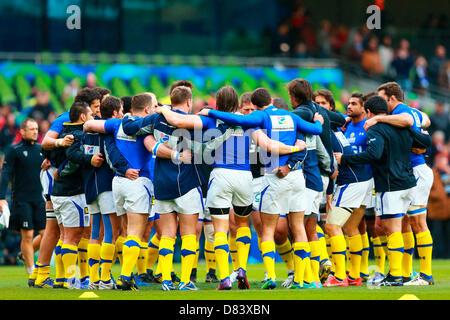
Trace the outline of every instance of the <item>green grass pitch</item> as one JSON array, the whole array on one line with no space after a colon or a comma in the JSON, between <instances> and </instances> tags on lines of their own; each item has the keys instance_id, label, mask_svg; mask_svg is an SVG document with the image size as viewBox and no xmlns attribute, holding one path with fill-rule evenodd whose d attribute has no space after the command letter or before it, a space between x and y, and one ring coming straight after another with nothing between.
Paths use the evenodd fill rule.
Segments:
<instances>
[{"instance_id":1,"label":"green grass pitch","mask_svg":"<svg viewBox=\"0 0 450 320\"><path fill-rule=\"evenodd\" d=\"M278 279L277 288L273 290L262 290L260 282L264 275L264 269L262 264L252 264L248 266L248 274L250 285L250 290L238 290L237 284L233 284L233 289L229 291L216 291L217 284L208 284L204 282L206 270L204 261L199 261L197 286L201 289L195 292L184 292L178 291L162 292L160 284L153 284L147 287L142 287L137 291L124 292L116 290L106 291L43 289L28 288L25 270L23 266L0 266L0 300L236 300L366 300L397 300L406 294L411 294L422 300L450 300L450 260L433 260L433 274L436 284L432 286L412 287L395 287L371 288L366 286L360 287L311 289L301 290L289 290L280 286L286 275L286 270L283 263L277 263L276 268ZM89 298L79 297L86 292L93 292L99 297ZM120 271L120 267L117 263L113 268L113 275L117 277ZM180 264L174 266L176 272L180 276ZM419 270L418 261L414 261L414 269ZM54 278L54 268L52 267L51 277ZM370 261L372 266L374 261Z\"/></svg>"}]
</instances>

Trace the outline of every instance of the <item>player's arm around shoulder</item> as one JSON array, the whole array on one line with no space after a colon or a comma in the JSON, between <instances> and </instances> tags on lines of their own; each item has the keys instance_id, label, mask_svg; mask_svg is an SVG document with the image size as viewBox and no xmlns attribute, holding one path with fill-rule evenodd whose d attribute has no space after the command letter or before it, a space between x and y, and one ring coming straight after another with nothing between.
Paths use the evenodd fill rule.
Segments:
<instances>
[{"instance_id":1,"label":"player's arm around shoulder","mask_svg":"<svg viewBox=\"0 0 450 320\"><path fill-rule=\"evenodd\" d=\"M378 123L384 123L397 127L403 128L412 127L414 124L414 119L412 115L408 113L404 112L399 114L385 115L379 115L372 117L374 118L369 119L365 122L364 127L366 131L372 126Z\"/></svg>"},{"instance_id":2,"label":"player's arm around shoulder","mask_svg":"<svg viewBox=\"0 0 450 320\"><path fill-rule=\"evenodd\" d=\"M163 115L166 120L169 124L178 128L189 129L203 129L203 122L200 116L196 115L188 114L187 115L178 113L173 111L167 106L163 106L155 111Z\"/></svg>"},{"instance_id":3,"label":"player's arm around shoulder","mask_svg":"<svg viewBox=\"0 0 450 320\"><path fill-rule=\"evenodd\" d=\"M289 146L279 141L271 139L264 133L262 129L252 131L252 137L256 144L260 146L264 150L271 153L276 154L283 155L288 154L306 149L306 143L302 140L297 140L295 146Z\"/></svg>"},{"instance_id":4,"label":"player's arm around shoulder","mask_svg":"<svg viewBox=\"0 0 450 320\"><path fill-rule=\"evenodd\" d=\"M380 159L383 153L385 143L381 126L374 126L369 128L367 132L367 147L365 151L357 154L345 155L339 154L335 154L337 160L340 165L365 164L368 164L376 160Z\"/></svg>"},{"instance_id":5,"label":"player's arm around shoulder","mask_svg":"<svg viewBox=\"0 0 450 320\"><path fill-rule=\"evenodd\" d=\"M90 132L103 133L103 134L107 133L105 129L106 120L89 120L85 122L83 127L84 129L84 131Z\"/></svg>"}]
</instances>

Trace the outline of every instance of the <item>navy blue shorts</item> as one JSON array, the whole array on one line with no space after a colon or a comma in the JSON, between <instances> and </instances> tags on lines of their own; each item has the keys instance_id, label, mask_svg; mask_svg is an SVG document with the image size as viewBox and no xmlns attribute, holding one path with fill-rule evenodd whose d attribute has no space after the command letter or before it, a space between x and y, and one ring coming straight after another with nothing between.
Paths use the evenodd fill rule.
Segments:
<instances>
[{"instance_id":1,"label":"navy blue shorts","mask_svg":"<svg viewBox=\"0 0 450 320\"><path fill-rule=\"evenodd\" d=\"M13 230L19 231L23 229L26 230L41 230L45 229L46 223L46 210L45 201L17 201L13 202L11 209L10 223L9 228Z\"/></svg>"}]
</instances>

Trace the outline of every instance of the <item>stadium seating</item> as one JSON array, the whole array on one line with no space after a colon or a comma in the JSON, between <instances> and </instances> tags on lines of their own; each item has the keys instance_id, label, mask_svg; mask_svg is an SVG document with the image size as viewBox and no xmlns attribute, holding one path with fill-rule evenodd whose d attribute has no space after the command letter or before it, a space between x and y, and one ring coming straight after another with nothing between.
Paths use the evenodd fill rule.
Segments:
<instances>
[{"instance_id":1,"label":"stadium seating","mask_svg":"<svg viewBox=\"0 0 450 320\"><path fill-rule=\"evenodd\" d=\"M267 67L249 67L239 66L235 58L231 57L205 56L170 56L154 55L150 57L143 54L137 54L133 56L122 53L115 57L117 61L112 62L112 57L107 53L103 52L97 53L94 60L92 53L82 52L76 56L69 52L63 52L59 54L58 60L63 62L56 63L55 55L49 52L42 52L41 57L41 64L37 64L21 62L0 62L0 100L2 104L8 103L17 108L13 111L19 112L32 106L33 102L31 99L33 87L50 92L50 99L57 113L64 112L70 105L72 100L67 100L63 106L63 97L64 89L72 79L78 78L81 86L85 86L86 76L89 72L93 72L97 78L97 85L109 88L115 96L133 95L139 92L150 91L156 94L157 98L167 98L168 93L167 89L173 81L180 79L190 80L194 85L194 96L207 101L213 92L217 91L221 86L228 85L234 86L239 94L261 87L268 88L274 96L289 100L286 88L287 82L296 77L304 77L310 80L314 89L327 88L331 90L335 97L339 97L342 90L342 72L338 69L293 69L279 70ZM96 65L91 63L97 61Z\"/></svg>"}]
</instances>

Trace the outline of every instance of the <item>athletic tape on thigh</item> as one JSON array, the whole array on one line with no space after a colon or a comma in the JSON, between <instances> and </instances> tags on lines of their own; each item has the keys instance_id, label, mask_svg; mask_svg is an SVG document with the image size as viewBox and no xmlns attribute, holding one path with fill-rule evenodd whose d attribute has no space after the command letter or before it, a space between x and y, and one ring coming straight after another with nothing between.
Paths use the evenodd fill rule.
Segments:
<instances>
[{"instance_id":1,"label":"athletic tape on thigh","mask_svg":"<svg viewBox=\"0 0 450 320\"><path fill-rule=\"evenodd\" d=\"M339 225L337 226L343 227L349 218L352 212L352 209L343 207L333 207L327 218L327 222L328 224Z\"/></svg>"}]
</instances>

